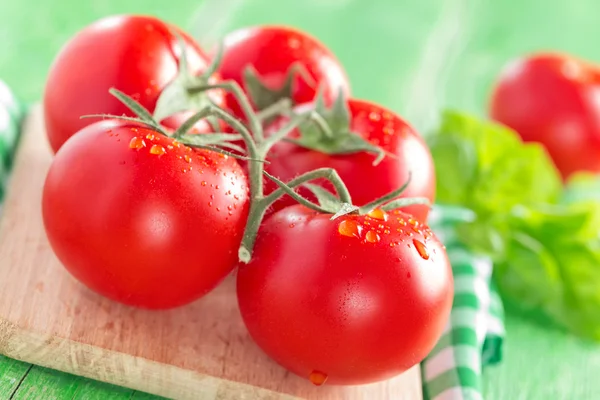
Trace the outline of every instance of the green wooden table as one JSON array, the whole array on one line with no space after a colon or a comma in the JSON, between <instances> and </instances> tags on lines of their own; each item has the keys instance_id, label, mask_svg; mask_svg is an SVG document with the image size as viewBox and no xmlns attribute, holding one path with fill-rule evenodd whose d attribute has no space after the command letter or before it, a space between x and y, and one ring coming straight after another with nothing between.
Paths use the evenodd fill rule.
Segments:
<instances>
[{"instance_id":1,"label":"green wooden table","mask_svg":"<svg viewBox=\"0 0 600 400\"><path fill-rule=\"evenodd\" d=\"M423 132L434 124L437 111L442 107L451 106L483 114L490 85L504 62L515 55L538 49L560 49L600 62L600 48L597 44L600 33L600 3L596 0L379 0L179 0L175 2L139 0L101 0L79 1L57 0L23 0L19 2L0 1L0 75L24 100L39 101L49 64L60 47L73 33L99 17L117 13L144 13L157 15L188 29L194 34L212 38L231 28L258 23L284 23L294 25L313 33L333 49L347 68L356 96L382 103L399 112ZM600 345L589 344L560 332L549 330L509 313L507 323L507 343L504 363L485 371L486 399L497 400L591 400L600 399L600 381L596 376L600 368ZM147 399L151 396L17 362L0 356L0 399ZM218 14L220 18L207 18L208 11ZM233 10L224 17L224 9Z\"/></svg>"}]
</instances>

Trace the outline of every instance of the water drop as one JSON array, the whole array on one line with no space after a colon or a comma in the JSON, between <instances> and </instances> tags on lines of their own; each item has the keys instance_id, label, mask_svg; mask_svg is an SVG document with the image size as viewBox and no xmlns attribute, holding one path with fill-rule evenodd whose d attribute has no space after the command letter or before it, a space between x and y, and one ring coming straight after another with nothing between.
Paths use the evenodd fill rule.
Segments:
<instances>
[{"instance_id":1,"label":"water drop","mask_svg":"<svg viewBox=\"0 0 600 400\"><path fill-rule=\"evenodd\" d=\"M150 140L154 140L155 138L154 134L150 133L149 132L146 136L146 139Z\"/></svg>"},{"instance_id":2,"label":"water drop","mask_svg":"<svg viewBox=\"0 0 600 400\"><path fill-rule=\"evenodd\" d=\"M187 163L191 163L192 161L191 157L189 155L185 154L183 158L184 158L184 159Z\"/></svg>"},{"instance_id":3,"label":"water drop","mask_svg":"<svg viewBox=\"0 0 600 400\"><path fill-rule=\"evenodd\" d=\"M366 241L372 243L376 243L380 241L380 236L375 232L371 230L369 231L368 231L365 237Z\"/></svg>"},{"instance_id":4,"label":"water drop","mask_svg":"<svg viewBox=\"0 0 600 400\"><path fill-rule=\"evenodd\" d=\"M387 221L388 219L388 214L384 211L380 209L375 209L371 211L370 211L367 215L372 218L383 221Z\"/></svg>"},{"instance_id":5,"label":"water drop","mask_svg":"<svg viewBox=\"0 0 600 400\"><path fill-rule=\"evenodd\" d=\"M381 115L377 112L374 111L369 113L369 120L373 121L375 122L380 120L381 119Z\"/></svg>"},{"instance_id":6,"label":"water drop","mask_svg":"<svg viewBox=\"0 0 600 400\"><path fill-rule=\"evenodd\" d=\"M160 156L166 153L166 151L164 147L160 145L158 145L154 144L150 149L150 153L155 155L159 155Z\"/></svg>"},{"instance_id":7,"label":"water drop","mask_svg":"<svg viewBox=\"0 0 600 400\"><path fill-rule=\"evenodd\" d=\"M359 238L362 227L359 226L355 220L347 219L340 222L338 226L338 231L341 235L349 237L355 237Z\"/></svg>"},{"instance_id":8,"label":"water drop","mask_svg":"<svg viewBox=\"0 0 600 400\"><path fill-rule=\"evenodd\" d=\"M132 138L129 144L129 147L133 149L137 149L138 150L146 146L146 145L143 139L136 136Z\"/></svg>"},{"instance_id":9,"label":"water drop","mask_svg":"<svg viewBox=\"0 0 600 400\"><path fill-rule=\"evenodd\" d=\"M310 373L309 378L310 382L317 386L319 386L323 385L326 381L328 377L326 373L324 373L320 371L314 370Z\"/></svg>"},{"instance_id":10,"label":"water drop","mask_svg":"<svg viewBox=\"0 0 600 400\"><path fill-rule=\"evenodd\" d=\"M290 223L289 226L290 228L294 228L295 226L295 224L294 223Z\"/></svg>"},{"instance_id":11,"label":"water drop","mask_svg":"<svg viewBox=\"0 0 600 400\"><path fill-rule=\"evenodd\" d=\"M202 181L201 184L201 186L206 186L207 184L207 182L206 181Z\"/></svg>"},{"instance_id":12,"label":"water drop","mask_svg":"<svg viewBox=\"0 0 600 400\"><path fill-rule=\"evenodd\" d=\"M416 249L419 254L424 260L428 260L429 258L429 254L427 249L425 245L420 241L416 239L413 239L413 243Z\"/></svg>"},{"instance_id":13,"label":"water drop","mask_svg":"<svg viewBox=\"0 0 600 400\"><path fill-rule=\"evenodd\" d=\"M288 39L288 43L289 47L293 49L297 49L300 47L301 43L299 39L295 37L292 37Z\"/></svg>"}]
</instances>

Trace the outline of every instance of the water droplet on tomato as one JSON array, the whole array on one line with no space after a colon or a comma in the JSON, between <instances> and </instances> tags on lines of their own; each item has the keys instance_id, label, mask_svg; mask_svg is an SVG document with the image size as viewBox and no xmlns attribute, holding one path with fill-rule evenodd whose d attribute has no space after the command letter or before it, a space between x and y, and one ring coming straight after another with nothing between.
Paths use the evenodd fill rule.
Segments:
<instances>
[{"instance_id":1,"label":"water droplet on tomato","mask_svg":"<svg viewBox=\"0 0 600 400\"><path fill-rule=\"evenodd\" d=\"M319 386L323 385L326 381L328 377L327 374L317 370L314 370L310 373L309 378L310 382L317 386Z\"/></svg>"},{"instance_id":2,"label":"water droplet on tomato","mask_svg":"<svg viewBox=\"0 0 600 400\"><path fill-rule=\"evenodd\" d=\"M191 157L189 155L185 154L183 158L184 158L184 159L187 163L191 163L192 161Z\"/></svg>"},{"instance_id":3,"label":"water droplet on tomato","mask_svg":"<svg viewBox=\"0 0 600 400\"><path fill-rule=\"evenodd\" d=\"M341 235L349 237L355 237L359 238L362 227L355 221L350 219L347 219L340 222L338 226L338 231Z\"/></svg>"},{"instance_id":4,"label":"water droplet on tomato","mask_svg":"<svg viewBox=\"0 0 600 400\"><path fill-rule=\"evenodd\" d=\"M377 112L373 111L374 112L370 112L368 117L370 121L374 121L375 122L380 120L381 119L381 115Z\"/></svg>"},{"instance_id":5,"label":"water droplet on tomato","mask_svg":"<svg viewBox=\"0 0 600 400\"><path fill-rule=\"evenodd\" d=\"M386 229L382 232L385 234L390 234L390 230L388 229Z\"/></svg>"},{"instance_id":6,"label":"water droplet on tomato","mask_svg":"<svg viewBox=\"0 0 600 400\"><path fill-rule=\"evenodd\" d=\"M418 220L417 222L414 218L410 217L412 218L409 218L408 223L411 225L416 226L418 224Z\"/></svg>"},{"instance_id":7,"label":"water droplet on tomato","mask_svg":"<svg viewBox=\"0 0 600 400\"><path fill-rule=\"evenodd\" d=\"M207 182L206 181L202 181L201 184L201 186L206 186L207 184Z\"/></svg>"},{"instance_id":8,"label":"water droplet on tomato","mask_svg":"<svg viewBox=\"0 0 600 400\"><path fill-rule=\"evenodd\" d=\"M367 215L372 218L379 220L386 221L388 220L388 214L384 211L380 209L375 209L371 211L367 214Z\"/></svg>"},{"instance_id":9,"label":"water droplet on tomato","mask_svg":"<svg viewBox=\"0 0 600 400\"><path fill-rule=\"evenodd\" d=\"M210 199L214 200L214 196L215 198L214 194L211 194L210 197Z\"/></svg>"},{"instance_id":10,"label":"water droplet on tomato","mask_svg":"<svg viewBox=\"0 0 600 400\"><path fill-rule=\"evenodd\" d=\"M211 200L208 204L209 207L212 207L213 203Z\"/></svg>"},{"instance_id":11,"label":"water droplet on tomato","mask_svg":"<svg viewBox=\"0 0 600 400\"><path fill-rule=\"evenodd\" d=\"M394 134L394 129L390 127L386 126L387 127L384 127L382 131L383 131L384 134L389 136ZM388 142L389 144L389 140L388 138ZM385 142L385 139L384 140Z\"/></svg>"},{"instance_id":12,"label":"water droplet on tomato","mask_svg":"<svg viewBox=\"0 0 600 400\"><path fill-rule=\"evenodd\" d=\"M218 212L222 209L220 207L216 207L216 209Z\"/></svg>"},{"instance_id":13,"label":"water droplet on tomato","mask_svg":"<svg viewBox=\"0 0 600 400\"><path fill-rule=\"evenodd\" d=\"M428 260L429 258L429 254L427 249L425 245L420 241L416 239L413 239L413 243L416 249L419 254L423 259Z\"/></svg>"},{"instance_id":14,"label":"water droplet on tomato","mask_svg":"<svg viewBox=\"0 0 600 400\"><path fill-rule=\"evenodd\" d=\"M143 139L136 136L137 137L133 137L130 142L129 145L130 148L138 150L146 146L146 145Z\"/></svg>"},{"instance_id":15,"label":"water droplet on tomato","mask_svg":"<svg viewBox=\"0 0 600 400\"><path fill-rule=\"evenodd\" d=\"M216 184L215 189L219 190L217 189L220 189L220 187L221 186L217 185Z\"/></svg>"},{"instance_id":16,"label":"water droplet on tomato","mask_svg":"<svg viewBox=\"0 0 600 400\"><path fill-rule=\"evenodd\" d=\"M376 243L380 241L380 236L375 232L371 230L369 231L368 231L365 237L366 241L372 243Z\"/></svg>"},{"instance_id":17,"label":"water droplet on tomato","mask_svg":"<svg viewBox=\"0 0 600 400\"><path fill-rule=\"evenodd\" d=\"M299 39L295 37L292 37L288 39L288 43L289 47L293 49L297 49L300 47L301 43Z\"/></svg>"},{"instance_id":18,"label":"water droplet on tomato","mask_svg":"<svg viewBox=\"0 0 600 400\"><path fill-rule=\"evenodd\" d=\"M150 140L154 140L155 138L154 134L150 133L146 135L146 139Z\"/></svg>"},{"instance_id":19,"label":"water droplet on tomato","mask_svg":"<svg viewBox=\"0 0 600 400\"><path fill-rule=\"evenodd\" d=\"M394 247L398 244L396 242L390 242L390 247Z\"/></svg>"},{"instance_id":20,"label":"water droplet on tomato","mask_svg":"<svg viewBox=\"0 0 600 400\"><path fill-rule=\"evenodd\" d=\"M160 145L156 145L155 143L150 149L150 153L154 155L158 155L160 156L166 153L166 151L164 147Z\"/></svg>"},{"instance_id":21,"label":"water droplet on tomato","mask_svg":"<svg viewBox=\"0 0 600 400\"><path fill-rule=\"evenodd\" d=\"M290 228L294 228L295 227L295 223L290 223L289 226Z\"/></svg>"},{"instance_id":22,"label":"water droplet on tomato","mask_svg":"<svg viewBox=\"0 0 600 400\"><path fill-rule=\"evenodd\" d=\"M177 142L179 141L173 140L172 144L173 146L178 148L181 147L181 143Z\"/></svg>"}]
</instances>

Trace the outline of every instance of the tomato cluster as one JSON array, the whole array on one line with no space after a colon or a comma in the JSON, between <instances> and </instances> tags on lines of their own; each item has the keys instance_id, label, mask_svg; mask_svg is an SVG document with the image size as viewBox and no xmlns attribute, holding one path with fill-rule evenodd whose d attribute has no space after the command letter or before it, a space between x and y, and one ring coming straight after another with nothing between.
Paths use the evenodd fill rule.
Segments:
<instances>
[{"instance_id":1,"label":"tomato cluster","mask_svg":"<svg viewBox=\"0 0 600 400\"><path fill-rule=\"evenodd\" d=\"M70 273L95 292L130 306L159 309L182 306L204 296L237 267L237 296L244 323L259 346L281 365L315 383L360 384L391 378L421 361L434 346L450 313L453 289L451 269L443 246L425 224L434 195L435 180L430 152L419 134L394 112L371 102L349 98L350 86L342 66L321 42L301 31L275 26L261 26L230 33L219 48L206 52L181 30L153 17L121 16L102 19L76 34L60 52L50 70L44 101L47 134L55 155L43 189L43 215L46 232L54 252ZM102 115L102 120L80 117Z\"/></svg>"}]
</instances>

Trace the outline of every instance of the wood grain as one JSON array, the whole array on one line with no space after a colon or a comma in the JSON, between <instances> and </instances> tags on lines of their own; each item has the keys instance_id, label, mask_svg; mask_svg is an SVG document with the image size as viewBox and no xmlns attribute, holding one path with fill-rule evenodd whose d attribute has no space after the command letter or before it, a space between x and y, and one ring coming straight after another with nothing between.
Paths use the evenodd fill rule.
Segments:
<instances>
[{"instance_id":1,"label":"wood grain","mask_svg":"<svg viewBox=\"0 0 600 400\"><path fill-rule=\"evenodd\" d=\"M43 229L40 210L41 190L51 156L45 138L40 110L36 107L27 121L4 211L0 232L0 352L10 357L63 371L175 399L314 399L383 400L422 399L418 366L394 379L379 384L351 387L326 386L318 388L288 372L267 358L251 340L242 323L235 299L231 277L209 295L191 305L174 310L157 312L134 309L117 304L94 294L83 287L64 270L50 248Z\"/></svg>"}]
</instances>

